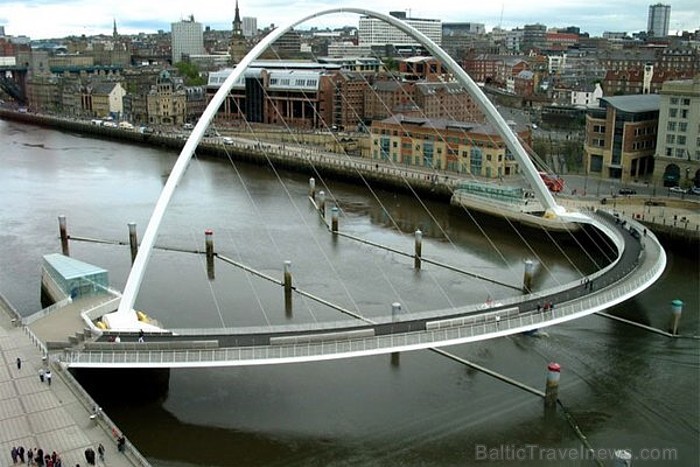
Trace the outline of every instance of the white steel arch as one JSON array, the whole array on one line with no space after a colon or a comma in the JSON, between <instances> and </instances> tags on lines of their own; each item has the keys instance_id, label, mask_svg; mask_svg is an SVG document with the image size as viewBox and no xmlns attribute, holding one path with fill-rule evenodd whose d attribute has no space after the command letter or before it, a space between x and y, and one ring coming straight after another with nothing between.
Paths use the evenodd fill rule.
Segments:
<instances>
[{"instance_id":1,"label":"white steel arch","mask_svg":"<svg viewBox=\"0 0 700 467\"><path fill-rule=\"evenodd\" d=\"M162 219L177 186L182 178L198 144L233 85L253 61L259 57L273 42L297 25L318 17L333 14L353 13L379 19L392 25L415 39L444 64L475 100L490 122L496 129L520 165L537 198L547 210L547 215L551 217L568 217L565 209L558 205L540 178L534 165L515 135L495 107L462 68L436 44L421 32L394 17L364 9L347 7L323 10L306 16L274 30L259 43L241 60L216 93L203 113L182 150L160 195L146 229L138 252L129 274L118 310L103 317L111 329L137 329L148 327L138 321L133 307L144 276L145 269L149 261ZM581 215L571 215L574 220L581 221Z\"/></svg>"}]
</instances>

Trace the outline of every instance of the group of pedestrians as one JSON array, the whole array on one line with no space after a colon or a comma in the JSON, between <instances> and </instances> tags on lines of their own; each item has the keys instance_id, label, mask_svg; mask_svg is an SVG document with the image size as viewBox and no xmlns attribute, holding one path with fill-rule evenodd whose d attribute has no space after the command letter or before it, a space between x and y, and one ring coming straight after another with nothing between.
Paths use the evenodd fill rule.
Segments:
<instances>
[{"instance_id":1,"label":"group of pedestrians","mask_svg":"<svg viewBox=\"0 0 700 467\"><path fill-rule=\"evenodd\" d=\"M49 387L50 385L51 387L52 375L51 371L50 369L44 370L42 367L39 371L39 378L42 383L46 381Z\"/></svg>"},{"instance_id":2,"label":"group of pedestrians","mask_svg":"<svg viewBox=\"0 0 700 467\"><path fill-rule=\"evenodd\" d=\"M23 446L16 447L12 446L11 455L14 465L18 464L22 465L26 463L27 466L35 465L39 467L62 467L62 461L59 455L54 450L50 455L47 451L46 453L40 448L30 448L26 450Z\"/></svg>"},{"instance_id":3,"label":"group of pedestrians","mask_svg":"<svg viewBox=\"0 0 700 467\"><path fill-rule=\"evenodd\" d=\"M24 446L13 446L11 450L11 454L13 465L22 465L42 467L62 467L62 461L59 455L54 451L50 454L46 453L40 448L30 448L25 451ZM95 451L90 447L85 450L84 454L88 465L96 465L96 460ZM97 453L101 462L104 463L105 455L105 449L101 442L97 449ZM75 467L79 467L78 463Z\"/></svg>"},{"instance_id":4,"label":"group of pedestrians","mask_svg":"<svg viewBox=\"0 0 700 467\"><path fill-rule=\"evenodd\" d=\"M88 465L96 465L95 452L92 447L88 447L84 453L86 461ZM105 450L104 446L100 443L97 449L99 456L101 462L104 462L104 458Z\"/></svg>"}]
</instances>

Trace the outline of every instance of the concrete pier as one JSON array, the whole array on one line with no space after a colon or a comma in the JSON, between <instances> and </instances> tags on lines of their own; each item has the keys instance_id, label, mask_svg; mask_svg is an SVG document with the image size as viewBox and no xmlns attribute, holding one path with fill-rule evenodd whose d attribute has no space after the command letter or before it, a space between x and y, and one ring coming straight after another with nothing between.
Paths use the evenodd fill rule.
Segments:
<instances>
[{"instance_id":1,"label":"concrete pier","mask_svg":"<svg viewBox=\"0 0 700 467\"><path fill-rule=\"evenodd\" d=\"M125 453L118 453L114 433L123 434L109 419L106 413L99 412L100 416L92 417L95 403L71 375L49 360L42 360L44 356L36 337L29 333L29 329L20 325L20 318L9 303L0 294L0 351L3 361L0 371L0 416L0 446L4 461L1 465L10 465L10 451L13 446L22 446L26 449L38 447L49 453L56 451L61 458L64 466L86 465L84 451L90 447L96 452L100 442L105 448L105 465L120 467L151 465L133 447L128 441ZM53 377L51 386L39 381L38 372L45 364L51 368ZM15 363L18 357L22 361L20 370Z\"/></svg>"}]
</instances>

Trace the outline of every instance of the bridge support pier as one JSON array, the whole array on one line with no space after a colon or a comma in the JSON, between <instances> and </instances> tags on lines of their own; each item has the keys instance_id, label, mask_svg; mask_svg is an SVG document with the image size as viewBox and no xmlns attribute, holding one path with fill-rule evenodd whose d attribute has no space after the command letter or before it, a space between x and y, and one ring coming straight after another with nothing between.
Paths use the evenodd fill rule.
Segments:
<instances>
[{"instance_id":1,"label":"bridge support pier","mask_svg":"<svg viewBox=\"0 0 700 467\"><path fill-rule=\"evenodd\" d=\"M283 280L284 286L285 310L287 317L291 317L292 311L292 282L291 265L291 261L287 260L284 263L284 276Z\"/></svg>"},{"instance_id":2,"label":"bridge support pier","mask_svg":"<svg viewBox=\"0 0 700 467\"><path fill-rule=\"evenodd\" d=\"M415 244L414 267L416 269L421 269L422 242L422 230L415 230Z\"/></svg>"},{"instance_id":3,"label":"bridge support pier","mask_svg":"<svg viewBox=\"0 0 700 467\"><path fill-rule=\"evenodd\" d=\"M532 289L532 285L534 265L533 261L529 259L525 261L524 266L523 290L524 293L531 293Z\"/></svg>"},{"instance_id":4,"label":"bridge support pier","mask_svg":"<svg viewBox=\"0 0 700 467\"><path fill-rule=\"evenodd\" d=\"M205 248L206 252L207 274L209 280L215 280L214 256L213 235L213 231L209 229L205 231Z\"/></svg>"},{"instance_id":5,"label":"bridge support pier","mask_svg":"<svg viewBox=\"0 0 700 467\"><path fill-rule=\"evenodd\" d=\"M671 302L672 319L671 326L671 334L678 335L678 330L680 319L682 314L684 302L678 299L676 299Z\"/></svg>"},{"instance_id":6,"label":"bridge support pier","mask_svg":"<svg viewBox=\"0 0 700 467\"><path fill-rule=\"evenodd\" d=\"M59 215L58 218L59 226L59 230L61 242L62 254L65 256L70 256L67 229L67 223L65 215Z\"/></svg>"},{"instance_id":7,"label":"bridge support pier","mask_svg":"<svg viewBox=\"0 0 700 467\"><path fill-rule=\"evenodd\" d=\"M554 410L556 407L558 396L558 390L561 368L559 364L553 362L548 364L548 372L546 381L545 398L545 410Z\"/></svg>"},{"instance_id":8,"label":"bridge support pier","mask_svg":"<svg viewBox=\"0 0 700 467\"><path fill-rule=\"evenodd\" d=\"M138 251L138 242L136 228L136 223L130 222L129 224L128 222L129 237L131 256L132 266L134 262Z\"/></svg>"},{"instance_id":9,"label":"bridge support pier","mask_svg":"<svg viewBox=\"0 0 700 467\"><path fill-rule=\"evenodd\" d=\"M309 179L309 197L313 200L315 200L315 180L313 177Z\"/></svg>"},{"instance_id":10,"label":"bridge support pier","mask_svg":"<svg viewBox=\"0 0 700 467\"><path fill-rule=\"evenodd\" d=\"M331 230L333 234L337 234L338 230L338 216L339 210L337 206L334 206L331 210L332 213L331 218Z\"/></svg>"}]
</instances>

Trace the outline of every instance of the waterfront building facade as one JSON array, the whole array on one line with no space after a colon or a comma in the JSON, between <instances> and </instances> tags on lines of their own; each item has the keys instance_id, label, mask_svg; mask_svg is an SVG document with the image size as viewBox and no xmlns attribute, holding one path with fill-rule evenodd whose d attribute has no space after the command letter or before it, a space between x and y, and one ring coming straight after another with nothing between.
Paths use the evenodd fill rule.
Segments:
<instances>
[{"instance_id":1,"label":"waterfront building facade","mask_svg":"<svg viewBox=\"0 0 700 467\"><path fill-rule=\"evenodd\" d=\"M181 125L185 122L186 112L186 95L185 91L173 78L168 71L163 70L158 77L156 81L156 85L152 88L147 97L148 120L150 125L177 126Z\"/></svg>"},{"instance_id":2,"label":"waterfront building facade","mask_svg":"<svg viewBox=\"0 0 700 467\"><path fill-rule=\"evenodd\" d=\"M659 94L604 97L600 99L600 107L588 110L586 117L586 134L584 146L584 165L586 172L598 175L603 178L616 179L626 183L650 177L653 173L659 115Z\"/></svg>"},{"instance_id":3,"label":"waterfront building facade","mask_svg":"<svg viewBox=\"0 0 700 467\"><path fill-rule=\"evenodd\" d=\"M384 120L373 122L371 128L371 158L380 161L389 161L397 165L409 167L424 167L489 178L496 178L513 175L520 172L518 164L495 129L491 125L474 122L462 122L445 119L434 119L396 115ZM530 130L524 126L516 126L512 129L526 144L530 144Z\"/></svg>"},{"instance_id":4,"label":"waterfront building facade","mask_svg":"<svg viewBox=\"0 0 700 467\"><path fill-rule=\"evenodd\" d=\"M657 147L655 158L654 182L660 186L680 186L685 187L700 186L700 73L690 80L671 81L664 83L660 93L659 120Z\"/></svg>"}]
</instances>

